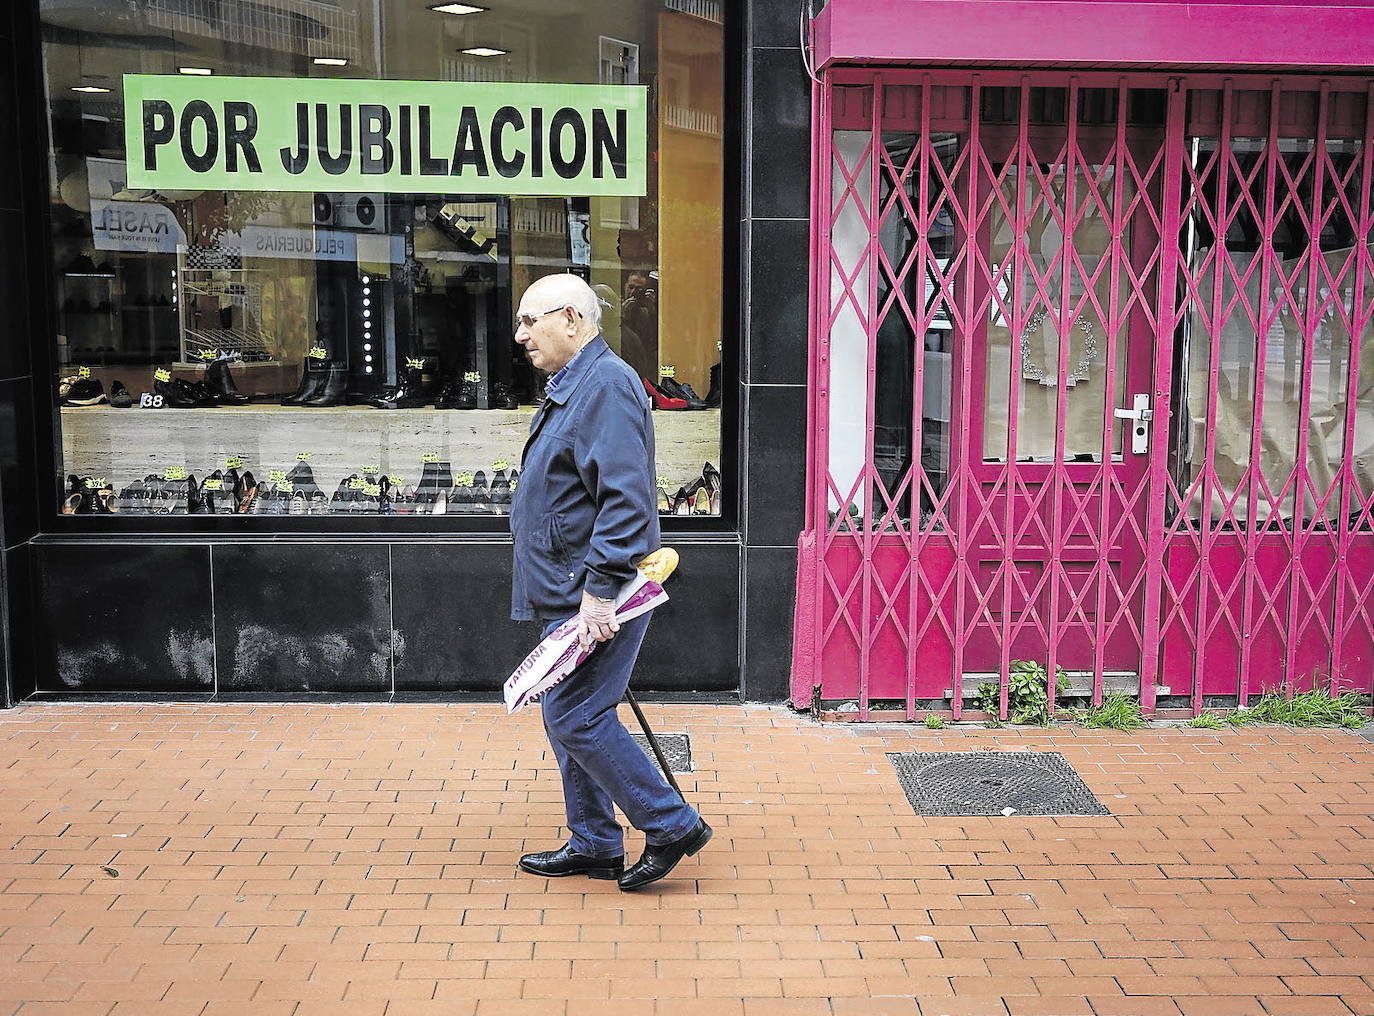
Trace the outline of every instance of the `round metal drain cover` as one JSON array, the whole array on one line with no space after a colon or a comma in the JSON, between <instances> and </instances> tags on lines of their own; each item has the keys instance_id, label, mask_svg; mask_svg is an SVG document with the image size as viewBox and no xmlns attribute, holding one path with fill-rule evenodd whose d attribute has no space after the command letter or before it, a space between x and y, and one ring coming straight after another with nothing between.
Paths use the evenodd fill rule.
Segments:
<instances>
[{"instance_id":1,"label":"round metal drain cover","mask_svg":"<svg viewBox=\"0 0 1374 1016\"><path fill-rule=\"evenodd\" d=\"M1060 752L927 752L890 755L903 789L917 814L954 816L1031 815L1109 815Z\"/></svg>"},{"instance_id":2,"label":"round metal drain cover","mask_svg":"<svg viewBox=\"0 0 1374 1016\"><path fill-rule=\"evenodd\" d=\"M971 774L967 763L956 760L950 760L925 767L919 775L927 793L938 795L953 805L985 807L996 805L998 811L1010 807L1019 812L1052 807L1068 796L1070 789L1062 778L1039 766L1011 759L985 757L980 759L979 772Z\"/></svg>"}]
</instances>

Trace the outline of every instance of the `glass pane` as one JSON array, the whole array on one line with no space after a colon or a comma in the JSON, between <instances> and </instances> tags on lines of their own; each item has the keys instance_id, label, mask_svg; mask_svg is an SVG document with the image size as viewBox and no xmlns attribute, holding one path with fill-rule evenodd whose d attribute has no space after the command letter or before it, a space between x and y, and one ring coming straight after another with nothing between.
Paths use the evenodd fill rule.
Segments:
<instances>
[{"instance_id":1,"label":"glass pane","mask_svg":"<svg viewBox=\"0 0 1374 1016\"><path fill-rule=\"evenodd\" d=\"M513 340L513 313L524 287L543 275L570 271L589 282L602 302L603 336L655 392L660 510L688 516L720 512L723 37L720 3L628 3L579 12L486 9L460 16L420 4L281 0L269 15L250 4L189 4L159 0L133 5L47 0L41 3L53 168L53 243L59 314L57 350L64 508L135 515L183 513L504 514L545 380ZM645 193L632 196L528 197L435 182L433 193L334 193L130 188L125 164L122 77L134 73L209 78L272 77L299 80L302 98L316 79L446 81L460 103L465 81L630 86L649 95ZM446 157L457 146L431 138L434 157Z\"/></svg>"},{"instance_id":2,"label":"glass pane","mask_svg":"<svg viewBox=\"0 0 1374 1016\"><path fill-rule=\"evenodd\" d=\"M866 218L873 201L870 136L867 131L835 131L833 137L831 180L832 207L830 289L829 410L829 479L833 487L828 494L829 512L861 517L867 509L868 494L858 482L866 460L868 385L868 347L869 229Z\"/></svg>"},{"instance_id":3,"label":"glass pane","mask_svg":"<svg viewBox=\"0 0 1374 1016\"><path fill-rule=\"evenodd\" d=\"M1011 341L1016 340L1020 356L1017 424L1013 454L1019 462L1053 462L1058 399L1065 399L1065 461L1092 462L1101 460L1106 390L1107 342L1116 341L1117 406L1124 406L1127 395L1120 381L1127 373L1127 331L1124 314L1114 337L1108 330L1112 287L1111 254L1115 170L1111 167L1089 166L1075 169L1073 205L1078 211L1067 270L1069 285L1065 295L1064 211L1070 200L1064 166L1044 167L1039 175L1012 170L1001 185L1006 206L1014 215L1019 206L1027 220L1024 260L1017 280L1013 271L1002 288L1003 304L1016 307L1024 323L1015 337L1005 312L994 301L987 325L986 398L983 453L985 461L1006 461L1010 398ZM991 256L995 265L1004 266L1015 250L1015 220L996 202L991 217ZM1060 321L1068 313L1067 371L1060 377ZM1123 271L1118 276L1118 297L1123 307L1129 288ZM1128 205L1133 195L1129 180L1122 180L1122 201ZM1121 429L1114 427L1113 454L1121 454ZM1124 252L1131 252L1129 226L1121 239Z\"/></svg>"},{"instance_id":4,"label":"glass pane","mask_svg":"<svg viewBox=\"0 0 1374 1016\"><path fill-rule=\"evenodd\" d=\"M874 406L874 463L882 489L875 511L909 521L914 498L919 505L922 524L928 524L948 477L951 362L951 317L948 311L954 294L942 283L956 245L951 195L945 194L940 173L926 173L929 227L925 252L918 247L918 228L907 208L917 211L921 197L920 169L915 156L919 137L909 134L890 134L883 138L890 162L902 179L890 179L883 171L883 215L879 236L885 259L877 292L882 317L877 334ZM959 151L959 136L943 133L932 136L934 154L949 173ZM912 438L918 356L922 358L921 429L918 445ZM906 197L905 204L895 191L899 186Z\"/></svg>"},{"instance_id":5,"label":"glass pane","mask_svg":"<svg viewBox=\"0 0 1374 1016\"><path fill-rule=\"evenodd\" d=\"M1185 259L1197 290L1187 298L1184 392L1187 420L1177 437L1177 477L1183 485L1193 482L1210 454L1216 477L1210 508L1212 520L1239 525L1295 517L1298 494L1295 475L1302 422L1303 389L1311 388L1306 429L1308 490L1304 493L1302 516L1335 518L1340 508L1339 470L1345 455L1347 400L1356 281L1360 270L1350 217L1336 199L1334 179L1358 179L1359 143L1330 141L1322 201L1321 263L1312 265L1307 224L1313 216L1315 168L1311 139L1289 138L1278 141L1285 171L1274 178L1274 227L1266 237L1250 209L1237 216L1214 254L1215 239L1204 216L1194 216L1185 230ZM1264 138L1234 138L1229 202L1244 202L1247 190L1258 208L1265 208ZM1374 438L1358 400L1368 398L1364 354L1374 343L1367 327L1362 343L1353 462L1357 485L1369 483L1368 457L1360 453ZM1216 138L1197 138L1190 143L1195 165L1207 168L1197 197L1217 207ZM1217 344L1216 425L1208 427L1212 343ZM1303 362L1306 344L1311 343L1311 376L1304 377ZM1264 325L1263 369L1258 362L1260 325ZM1200 496L1187 509L1195 519L1201 512ZM1253 461L1252 441L1258 436L1259 459ZM1256 502L1251 504L1251 481L1256 483ZM1255 392L1262 383L1262 411Z\"/></svg>"}]
</instances>

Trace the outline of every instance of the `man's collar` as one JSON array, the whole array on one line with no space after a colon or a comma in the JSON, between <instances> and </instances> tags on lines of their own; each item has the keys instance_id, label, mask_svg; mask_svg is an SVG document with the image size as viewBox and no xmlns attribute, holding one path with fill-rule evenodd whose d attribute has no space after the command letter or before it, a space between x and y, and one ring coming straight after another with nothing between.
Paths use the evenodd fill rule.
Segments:
<instances>
[{"instance_id":1,"label":"man's collar","mask_svg":"<svg viewBox=\"0 0 1374 1016\"><path fill-rule=\"evenodd\" d=\"M549 400L561 405L566 403L594 361L610 348L599 333L575 354L572 360L551 377L545 393Z\"/></svg>"}]
</instances>

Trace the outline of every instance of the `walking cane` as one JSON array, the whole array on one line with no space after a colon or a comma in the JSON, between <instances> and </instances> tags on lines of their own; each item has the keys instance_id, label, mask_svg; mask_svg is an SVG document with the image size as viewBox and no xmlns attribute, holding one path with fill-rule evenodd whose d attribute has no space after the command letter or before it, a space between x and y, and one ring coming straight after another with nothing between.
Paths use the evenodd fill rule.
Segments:
<instances>
[{"instance_id":1,"label":"walking cane","mask_svg":"<svg viewBox=\"0 0 1374 1016\"><path fill-rule=\"evenodd\" d=\"M627 686L625 698L631 707L651 747L653 753L667 781L685 802L685 796L670 770L669 764L637 700ZM661 548L639 562L638 569L660 585L664 584L678 564L679 556L672 548Z\"/></svg>"},{"instance_id":2,"label":"walking cane","mask_svg":"<svg viewBox=\"0 0 1374 1016\"><path fill-rule=\"evenodd\" d=\"M668 782L685 802L685 796L670 770L669 764L655 736L649 726L646 718L638 702L627 687L625 697L635 714L652 749L654 755Z\"/></svg>"}]
</instances>

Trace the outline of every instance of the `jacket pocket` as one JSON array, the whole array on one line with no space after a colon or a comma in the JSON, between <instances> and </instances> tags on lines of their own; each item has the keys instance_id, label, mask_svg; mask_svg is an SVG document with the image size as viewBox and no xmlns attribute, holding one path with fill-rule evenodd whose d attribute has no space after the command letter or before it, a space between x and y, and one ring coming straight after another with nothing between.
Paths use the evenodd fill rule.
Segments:
<instances>
[{"instance_id":1,"label":"jacket pocket","mask_svg":"<svg viewBox=\"0 0 1374 1016\"><path fill-rule=\"evenodd\" d=\"M557 514L549 514L549 548L558 564L565 572L572 573L571 556L564 536L562 526Z\"/></svg>"}]
</instances>

